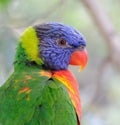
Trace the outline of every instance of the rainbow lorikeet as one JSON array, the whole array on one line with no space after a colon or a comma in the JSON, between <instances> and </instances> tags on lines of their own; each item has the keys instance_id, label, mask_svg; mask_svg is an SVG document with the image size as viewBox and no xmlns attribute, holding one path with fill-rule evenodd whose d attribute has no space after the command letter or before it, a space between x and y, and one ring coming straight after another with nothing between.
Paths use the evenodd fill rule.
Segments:
<instances>
[{"instance_id":1,"label":"rainbow lorikeet","mask_svg":"<svg viewBox=\"0 0 120 125\"><path fill-rule=\"evenodd\" d=\"M78 89L78 85L72 73L68 69L68 64L75 65L80 65L81 70L86 66L88 58L86 49L86 41L82 34L78 31L72 27L59 23L47 23L45 24L37 25L30 27L28 27L20 38L19 43L16 54L14 64L14 72L4 85L0 89L0 125L80 125L81 113L81 106L79 94Z\"/></svg>"}]
</instances>

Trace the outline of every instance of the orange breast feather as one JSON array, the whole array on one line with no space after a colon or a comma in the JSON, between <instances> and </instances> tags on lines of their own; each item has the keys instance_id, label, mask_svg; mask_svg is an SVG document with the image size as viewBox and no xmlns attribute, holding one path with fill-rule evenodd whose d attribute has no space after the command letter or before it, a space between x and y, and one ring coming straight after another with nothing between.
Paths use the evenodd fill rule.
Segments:
<instances>
[{"instance_id":1,"label":"orange breast feather","mask_svg":"<svg viewBox=\"0 0 120 125\"><path fill-rule=\"evenodd\" d=\"M79 121L80 121L82 112L81 109L81 103L80 99L79 92L78 84L73 74L68 70L62 70L60 71L56 71L54 72L52 77L56 78L57 79L63 83L67 88L68 91L73 104L75 108L76 112L78 116Z\"/></svg>"},{"instance_id":2,"label":"orange breast feather","mask_svg":"<svg viewBox=\"0 0 120 125\"><path fill-rule=\"evenodd\" d=\"M51 71L47 72L49 71L42 71L41 70L40 75L46 76L50 78L55 78L57 79L66 86L67 89L70 97L75 108L77 116L78 116L78 125L80 125L80 121L82 113L81 108L81 103L80 99L79 92L78 84L73 74L68 70L63 70L59 71L49 72Z\"/></svg>"}]
</instances>

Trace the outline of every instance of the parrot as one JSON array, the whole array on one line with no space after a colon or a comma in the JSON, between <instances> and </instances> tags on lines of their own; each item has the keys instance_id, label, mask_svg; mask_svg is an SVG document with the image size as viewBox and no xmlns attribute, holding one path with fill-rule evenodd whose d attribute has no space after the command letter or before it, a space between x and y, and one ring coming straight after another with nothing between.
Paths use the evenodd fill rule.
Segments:
<instances>
[{"instance_id":1,"label":"parrot","mask_svg":"<svg viewBox=\"0 0 120 125\"><path fill-rule=\"evenodd\" d=\"M82 34L82 33L73 27L62 23L56 22L50 22L46 23L38 24L32 26L28 26L23 32L18 41L18 46L17 44L16 52L13 65L14 65L14 71L8 79L0 88L0 125L80 125L82 112L81 102L79 92L79 87L76 79L72 72L68 69L70 65L76 66L80 66L80 70L82 70L86 67L88 60L88 55L86 47L86 40Z\"/></svg>"}]
</instances>

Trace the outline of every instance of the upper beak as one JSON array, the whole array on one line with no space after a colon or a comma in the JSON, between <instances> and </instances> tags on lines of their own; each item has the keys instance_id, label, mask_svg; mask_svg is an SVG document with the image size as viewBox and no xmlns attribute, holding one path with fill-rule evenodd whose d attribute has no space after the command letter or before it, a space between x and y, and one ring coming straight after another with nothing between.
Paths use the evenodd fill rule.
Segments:
<instances>
[{"instance_id":1,"label":"upper beak","mask_svg":"<svg viewBox=\"0 0 120 125\"><path fill-rule=\"evenodd\" d=\"M80 71L84 69L87 64L88 60L88 56L87 51L86 49L82 50L77 50L73 52L70 58L70 60L69 64L73 65L80 66Z\"/></svg>"}]
</instances>

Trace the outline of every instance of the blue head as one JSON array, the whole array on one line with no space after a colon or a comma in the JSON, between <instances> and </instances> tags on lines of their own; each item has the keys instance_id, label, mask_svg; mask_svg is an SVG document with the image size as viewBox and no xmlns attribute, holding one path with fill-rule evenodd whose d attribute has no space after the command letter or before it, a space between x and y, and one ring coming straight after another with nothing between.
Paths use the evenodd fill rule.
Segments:
<instances>
[{"instance_id":1,"label":"blue head","mask_svg":"<svg viewBox=\"0 0 120 125\"><path fill-rule=\"evenodd\" d=\"M70 56L71 58L72 53L78 49L81 51L84 50L84 49L86 45L86 41L82 34L78 31L72 27L64 25L65 24L57 23L46 23L48 24L37 25L34 27L35 29L40 42L39 43L39 47L40 57L44 62L45 66L52 70L60 70L67 69L70 61Z\"/></svg>"}]
</instances>

